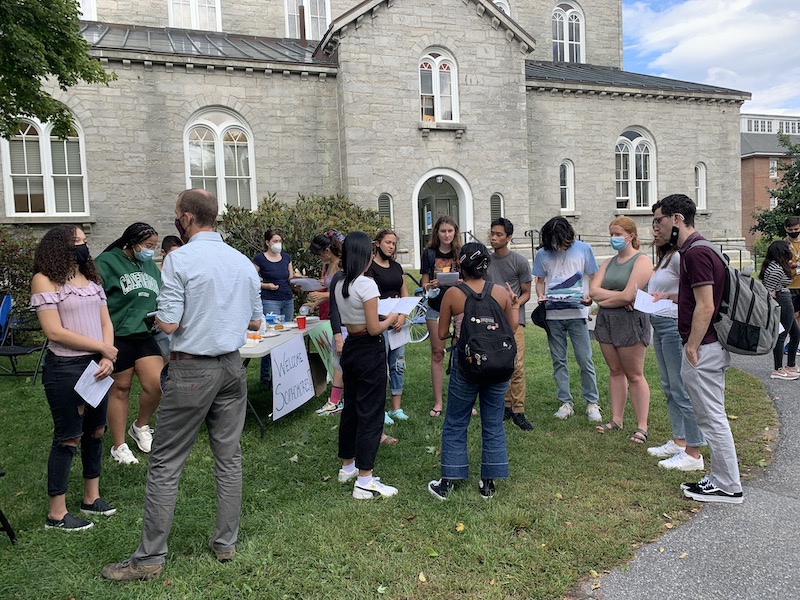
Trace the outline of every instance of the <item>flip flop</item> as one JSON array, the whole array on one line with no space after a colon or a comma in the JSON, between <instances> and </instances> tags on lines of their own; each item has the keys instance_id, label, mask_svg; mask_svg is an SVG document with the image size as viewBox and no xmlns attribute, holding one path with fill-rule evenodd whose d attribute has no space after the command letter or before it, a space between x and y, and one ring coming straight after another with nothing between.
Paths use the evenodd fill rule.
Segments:
<instances>
[{"instance_id":1,"label":"flip flop","mask_svg":"<svg viewBox=\"0 0 800 600\"><path fill-rule=\"evenodd\" d=\"M604 424L596 426L596 433L603 434L617 430L621 430L624 428L612 420Z\"/></svg>"},{"instance_id":2,"label":"flip flop","mask_svg":"<svg viewBox=\"0 0 800 600\"><path fill-rule=\"evenodd\" d=\"M431 409L429 413L429 416L433 418L439 418L442 412L442 409Z\"/></svg>"},{"instance_id":3,"label":"flip flop","mask_svg":"<svg viewBox=\"0 0 800 600\"><path fill-rule=\"evenodd\" d=\"M399 441L398 439L388 435L384 434L383 434L380 441L380 444L390 445L394 445L398 443Z\"/></svg>"},{"instance_id":4,"label":"flip flop","mask_svg":"<svg viewBox=\"0 0 800 600\"><path fill-rule=\"evenodd\" d=\"M648 435L647 431L643 430L644 429L637 428L629 438L629 442L630 441L636 444L642 444L646 443L648 439Z\"/></svg>"}]
</instances>

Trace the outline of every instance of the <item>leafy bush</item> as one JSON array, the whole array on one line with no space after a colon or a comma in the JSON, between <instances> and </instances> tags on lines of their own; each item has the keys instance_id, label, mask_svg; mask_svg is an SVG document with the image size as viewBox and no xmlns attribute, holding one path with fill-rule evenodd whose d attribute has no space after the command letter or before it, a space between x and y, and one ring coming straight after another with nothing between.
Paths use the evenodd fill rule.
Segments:
<instances>
[{"instance_id":1,"label":"leafy bush","mask_svg":"<svg viewBox=\"0 0 800 600\"><path fill-rule=\"evenodd\" d=\"M31 230L26 227L11 227L0 224L0 297L10 293L13 297L14 306L18 308L27 306L30 299L30 283L33 273L34 255L38 240Z\"/></svg>"},{"instance_id":2,"label":"leafy bush","mask_svg":"<svg viewBox=\"0 0 800 600\"><path fill-rule=\"evenodd\" d=\"M263 236L267 229L276 229L283 238L283 249L292 255L295 269L304 270L310 276L320 276L320 261L309 252L309 244L313 237L330 229L346 234L353 231L363 231L372 237L381 229L389 226L388 222L375 211L358 206L343 196L299 196L295 204L289 204L278 201L273 193L263 199L255 211L230 206L223 217L220 229L229 244L250 257L263 250Z\"/></svg>"}]
</instances>

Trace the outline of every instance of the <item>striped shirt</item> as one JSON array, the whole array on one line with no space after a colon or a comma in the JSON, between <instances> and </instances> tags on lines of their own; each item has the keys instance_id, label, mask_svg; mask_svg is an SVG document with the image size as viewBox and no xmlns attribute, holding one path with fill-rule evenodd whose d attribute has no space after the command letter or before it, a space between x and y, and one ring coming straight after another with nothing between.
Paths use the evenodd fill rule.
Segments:
<instances>
[{"instance_id":1,"label":"striped shirt","mask_svg":"<svg viewBox=\"0 0 800 600\"><path fill-rule=\"evenodd\" d=\"M38 312L49 310L57 310L62 327L67 330L98 341L103 341L102 323L100 313L100 308L107 305L105 292L102 287L92 281L86 287L79 287L68 284L61 286L57 291L32 294L31 299L31 306ZM48 349L56 355L66 357L84 356L94 354L94 352L73 349L51 340L48 344Z\"/></svg>"},{"instance_id":2,"label":"striped shirt","mask_svg":"<svg viewBox=\"0 0 800 600\"><path fill-rule=\"evenodd\" d=\"M779 263L772 261L765 269L762 282L767 290L777 292L787 289L792 279L787 275L782 266Z\"/></svg>"},{"instance_id":3,"label":"striped shirt","mask_svg":"<svg viewBox=\"0 0 800 600\"><path fill-rule=\"evenodd\" d=\"M225 243L217 232L201 231L193 236L187 244L169 253L165 259L162 274L162 285L158 300L158 319L164 323L179 323L178 327L172 335L170 351L206 356L220 356L237 350L244 344L248 322L262 319L262 305L260 297L260 282L257 272L249 259Z\"/></svg>"}]
</instances>

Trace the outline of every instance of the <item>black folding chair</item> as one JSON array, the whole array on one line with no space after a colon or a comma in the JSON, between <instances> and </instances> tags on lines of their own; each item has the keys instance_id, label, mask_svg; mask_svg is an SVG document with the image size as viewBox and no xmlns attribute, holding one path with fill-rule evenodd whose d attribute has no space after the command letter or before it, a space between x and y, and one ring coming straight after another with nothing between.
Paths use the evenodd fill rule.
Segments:
<instances>
[{"instance_id":1,"label":"black folding chair","mask_svg":"<svg viewBox=\"0 0 800 600\"><path fill-rule=\"evenodd\" d=\"M12 544L16 544L17 540L16 534L2 511L0 509L0 525L5 532L8 536ZM0 477L5 476L5 472L0 469Z\"/></svg>"},{"instance_id":2,"label":"black folding chair","mask_svg":"<svg viewBox=\"0 0 800 600\"><path fill-rule=\"evenodd\" d=\"M41 327L35 312L31 311L17 312L13 310L9 316L0 346L0 357L7 357L10 361L10 368L0 366L0 375L25 376L33 376L32 384L35 385L38 374L41 368L44 352L47 342L46 337L39 345L20 345L20 333L41 332ZM20 370L18 362L19 357L30 355L39 351L38 359L34 370Z\"/></svg>"}]
</instances>

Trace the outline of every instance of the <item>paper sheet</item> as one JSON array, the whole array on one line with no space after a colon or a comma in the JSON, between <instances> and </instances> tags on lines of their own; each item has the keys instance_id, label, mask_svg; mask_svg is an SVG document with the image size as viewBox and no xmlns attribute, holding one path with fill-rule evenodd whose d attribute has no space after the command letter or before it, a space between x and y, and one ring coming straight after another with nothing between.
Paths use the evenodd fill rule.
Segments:
<instances>
[{"instance_id":1,"label":"paper sheet","mask_svg":"<svg viewBox=\"0 0 800 600\"><path fill-rule=\"evenodd\" d=\"M644 313L653 314L664 311L670 311L673 303L670 299L664 299L655 301L651 295L641 290L637 290L636 298L634 304L634 309Z\"/></svg>"},{"instance_id":2,"label":"paper sheet","mask_svg":"<svg viewBox=\"0 0 800 600\"><path fill-rule=\"evenodd\" d=\"M390 349L392 350L411 342L410 325L403 325L398 332L391 328L387 330L386 335L387 335Z\"/></svg>"},{"instance_id":3,"label":"paper sheet","mask_svg":"<svg viewBox=\"0 0 800 600\"><path fill-rule=\"evenodd\" d=\"M102 401L105 397L113 383L112 377L108 376L100 380L95 379L94 374L99 368L98 363L92 360L83 373L74 387L74 389L87 403L96 408Z\"/></svg>"},{"instance_id":4,"label":"paper sheet","mask_svg":"<svg viewBox=\"0 0 800 600\"><path fill-rule=\"evenodd\" d=\"M409 315L412 310L418 305L421 299L420 297L410 296L412 297L379 299L378 304L378 311L379 315L387 315L392 312L405 315Z\"/></svg>"},{"instance_id":5,"label":"paper sheet","mask_svg":"<svg viewBox=\"0 0 800 600\"><path fill-rule=\"evenodd\" d=\"M289 280L289 283L294 286L299 286L301 290L307 292L318 291L324 289L324 287L319 280L311 278L294 278Z\"/></svg>"}]
</instances>

